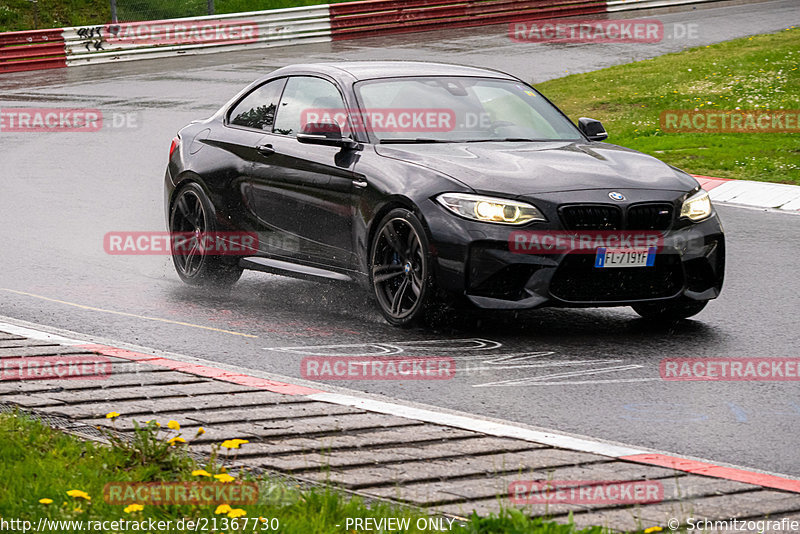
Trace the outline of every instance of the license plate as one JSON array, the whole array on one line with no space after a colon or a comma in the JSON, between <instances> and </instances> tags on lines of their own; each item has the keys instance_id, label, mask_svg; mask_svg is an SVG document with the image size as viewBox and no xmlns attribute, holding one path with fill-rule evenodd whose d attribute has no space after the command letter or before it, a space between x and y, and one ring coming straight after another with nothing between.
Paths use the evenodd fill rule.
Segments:
<instances>
[{"instance_id":1,"label":"license plate","mask_svg":"<svg viewBox=\"0 0 800 534\"><path fill-rule=\"evenodd\" d=\"M623 249L601 248L597 249L595 265L596 268L646 267L650 267L654 265L656 256L656 247L648 248L631 248Z\"/></svg>"}]
</instances>

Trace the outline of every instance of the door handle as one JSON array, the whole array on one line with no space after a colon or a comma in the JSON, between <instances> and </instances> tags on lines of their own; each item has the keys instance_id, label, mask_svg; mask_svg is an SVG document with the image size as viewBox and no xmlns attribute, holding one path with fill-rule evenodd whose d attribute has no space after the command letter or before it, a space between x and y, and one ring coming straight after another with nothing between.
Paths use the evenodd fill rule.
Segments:
<instances>
[{"instance_id":1,"label":"door handle","mask_svg":"<svg viewBox=\"0 0 800 534\"><path fill-rule=\"evenodd\" d=\"M368 182L366 180L356 179L357 180L353 180L353 185L357 188L365 188L368 186Z\"/></svg>"},{"instance_id":2,"label":"door handle","mask_svg":"<svg viewBox=\"0 0 800 534\"><path fill-rule=\"evenodd\" d=\"M262 155L267 156L275 153L275 151L272 145L270 144L266 144L264 145L260 145L256 146L256 150Z\"/></svg>"}]
</instances>

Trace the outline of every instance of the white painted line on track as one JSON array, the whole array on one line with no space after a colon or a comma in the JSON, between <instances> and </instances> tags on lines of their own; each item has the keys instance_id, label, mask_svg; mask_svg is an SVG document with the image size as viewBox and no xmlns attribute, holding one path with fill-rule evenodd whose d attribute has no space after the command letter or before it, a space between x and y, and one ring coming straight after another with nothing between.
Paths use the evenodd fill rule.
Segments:
<instances>
[{"instance_id":1,"label":"white painted line on track","mask_svg":"<svg viewBox=\"0 0 800 534\"><path fill-rule=\"evenodd\" d=\"M84 344L85 342L60 336L42 331L24 327L8 323L0 323L0 331L15 335L26 337L35 340L52 342L58 344L67 345L71 346Z\"/></svg>"},{"instance_id":2,"label":"white painted line on track","mask_svg":"<svg viewBox=\"0 0 800 534\"><path fill-rule=\"evenodd\" d=\"M490 421L406 406L390 402L384 402L352 396L330 393L320 393L307 396L315 400L363 409L369 411L407 418L429 423L461 428L499 437L515 438L578 451L615 457L646 453L641 449L584 439L555 433L538 431Z\"/></svg>"}]
</instances>

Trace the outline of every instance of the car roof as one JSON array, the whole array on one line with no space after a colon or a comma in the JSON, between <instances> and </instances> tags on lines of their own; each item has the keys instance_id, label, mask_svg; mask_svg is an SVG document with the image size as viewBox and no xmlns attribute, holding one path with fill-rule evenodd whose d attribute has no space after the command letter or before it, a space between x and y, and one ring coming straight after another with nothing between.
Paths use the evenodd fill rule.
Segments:
<instances>
[{"instance_id":1,"label":"car roof","mask_svg":"<svg viewBox=\"0 0 800 534\"><path fill-rule=\"evenodd\" d=\"M517 79L510 75L499 71L482 68L441 63L410 61L353 61L351 62L333 62L298 64L284 67L274 72L269 76L297 74L315 72L329 75L336 78L348 77L355 81L391 77L424 76L461 76L486 77L508 79Z\"/></svg>"}]
</instances>

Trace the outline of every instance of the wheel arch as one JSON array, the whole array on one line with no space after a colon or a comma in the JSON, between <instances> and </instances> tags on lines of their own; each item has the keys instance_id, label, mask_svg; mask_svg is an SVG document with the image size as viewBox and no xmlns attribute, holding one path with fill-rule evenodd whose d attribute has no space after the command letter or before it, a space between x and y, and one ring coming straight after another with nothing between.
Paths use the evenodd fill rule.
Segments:
<instances>
[{"instance_id":1,"label":"wheel arch","mask_svg":"<svg viewBox=\"0 0 800 534\"><path fill-rule=\"evenodd\" d=\"M166 222L168 231L170 228L170 219L175 200L180 192L187 186L191 184L196 184L201 188L208 202L209 207L212 213L211 214L218 225L225 222L220 216L218 209L213 200L213 196L210 194L209 187L200 175L192 171L185 171L180 174L173 188L167 205Z\"/></svg>"},{"instance_id":2,"label":"wheel arch","mask_svg":"<svg viewBox=\"0 0 800 534\"><path fill-rule=\"evenodd\" d=\"M200 175L192 171L185 171L180 174L174 184L168 203L168 210L170 213L176 197L184 187L191 183L196 183L202 188L207 197L209 197L208 188L205 182Z\"/></svg>"},{"instance_id":3,"label":"wheel arch","mask_svg":"<svg viewBox=\"0 0 800 534\"><path fill-rule=\"evenodd\" d=\"M376 210L368 225L366 248L365 266L368 274L370 271L370 267L374 237L379 224L388 213L397 208L403 208L412 212L418 219L422 225L426 233L427 238L430 244L431 238L431 233L421 209L409 198L401 195L397 195L389 198Z\"/></svg>"}]
</instances>

